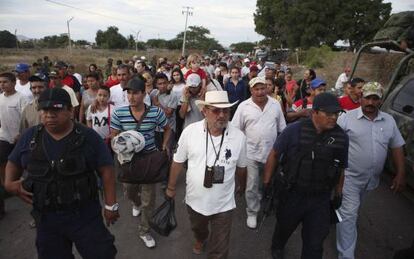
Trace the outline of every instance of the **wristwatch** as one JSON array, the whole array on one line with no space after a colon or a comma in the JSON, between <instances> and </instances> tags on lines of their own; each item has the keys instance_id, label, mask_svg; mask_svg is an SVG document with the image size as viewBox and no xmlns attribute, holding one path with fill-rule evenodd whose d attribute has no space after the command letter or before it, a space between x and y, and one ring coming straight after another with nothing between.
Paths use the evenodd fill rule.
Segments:
<instances>
[{"instance_id":1,"label":"wristwatch","mask_svg":"<svg viewBox=\"0 0 414 259\"><path fill-rule=\"evenodd\" d=\"M114 203L114 204L110 206L111 205L106 205L105 203L105 209L113 212L118 211L119 207L119 204L118 203Z\"/></svg>"}]
</instances>

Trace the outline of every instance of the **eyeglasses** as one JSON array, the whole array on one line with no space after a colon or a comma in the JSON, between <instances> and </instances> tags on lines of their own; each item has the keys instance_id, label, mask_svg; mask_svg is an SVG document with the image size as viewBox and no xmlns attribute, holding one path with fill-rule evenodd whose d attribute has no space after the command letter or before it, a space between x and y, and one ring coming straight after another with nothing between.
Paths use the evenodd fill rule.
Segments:
<instances>
[{"instance_id":1,"label":"eyeglasses","mask_svg":"<svg viewBox=\"0 0 414 259\"><path fill-rule=\"evenodd\" d=\"M222 113L226 115L230 113L230 109L228 108L207 108L206 106L206 109L210 110L213 114L218 115L222 112Z\"/></svg>"}]
</instances>

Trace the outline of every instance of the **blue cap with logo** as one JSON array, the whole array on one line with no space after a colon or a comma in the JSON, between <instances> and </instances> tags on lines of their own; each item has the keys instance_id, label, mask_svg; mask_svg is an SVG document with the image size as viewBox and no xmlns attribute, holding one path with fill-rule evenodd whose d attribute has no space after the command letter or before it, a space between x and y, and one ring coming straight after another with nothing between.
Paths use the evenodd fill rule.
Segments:
<instances>
[{"instance_id":1,"label":"blue cap with logo","mask_svg":"<svg viewBox=\"0 0 414 259\"><path fill-rule=\"evenodd\" d=\"M310 84L310 86L312 89L316 89L323 85L327 86L326 85L326 83L323 79L316 77L318 78L313 79Z\"/></svg>"},{"instance_id":2,"label":"blue cap with logo","mask_svg":"<svg viewBox=\"0 0 414 259\"><path fill-rule=\"evenodd\" d=\"M18 73L21 73L29 71L30 67L28 64L22 63L18 63L15 68L14 71Z\"/></svg>"}]
</instances>

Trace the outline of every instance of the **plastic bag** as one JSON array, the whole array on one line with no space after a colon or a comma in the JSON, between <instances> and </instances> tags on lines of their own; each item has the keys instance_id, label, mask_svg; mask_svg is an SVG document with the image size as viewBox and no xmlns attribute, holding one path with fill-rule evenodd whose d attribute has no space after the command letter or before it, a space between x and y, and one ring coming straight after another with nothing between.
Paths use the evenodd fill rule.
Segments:
<instances>
[{"instance_id":1,"label":"plastic bag","mask_svg":"<svg viewBox=\"0 0 414 259\"><path fill-rule=\"evenodd\" d=\"M171 231L175 229L177 225L175 214L175 208L174 199L166 198L166 199L153 213L150 219L149 223L152 228L159 234L164 236L168 236L171 232Z\"/></svg>"}]
</instances>

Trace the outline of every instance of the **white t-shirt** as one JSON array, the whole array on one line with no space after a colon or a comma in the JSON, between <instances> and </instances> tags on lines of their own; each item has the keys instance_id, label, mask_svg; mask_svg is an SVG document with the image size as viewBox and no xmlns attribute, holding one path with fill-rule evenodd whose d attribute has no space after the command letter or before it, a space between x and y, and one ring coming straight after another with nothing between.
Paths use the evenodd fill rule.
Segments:
<instances>
[{"instance_id":1,"label":"white t-shirt","mask_svg":"<svg viewBox=\"0 0 414 259\"><path fill-rule=\"evenodd\" d=\"M277 137L278 132L280 133L286 126L286 124L280 103L269 96L268 100L263 110L253 102L252 98L247 99L240 104L237 109L232 120L231 124L242 131L246 135L247 151L247 158L258 162L265 163L269 153Z\"/></svg>"},{"instance_id":2,"label":"white t-shirt","mask_svg":"<svg viewBox=\"0 0 414 259\"><path fill-rule=\"evenodd\" d=\"M177 98L177 105L181 105L180 101L184 92L185 86L184 82L179 84L174 84L172 89L171 94L175 95Z\"/></svg>"},{"instance_id":3,"label":"white t-shirt","mask_svg":"<svg viewBox=\"0 0 414 259\"><path fill-rule=\"evenodd\" d=\"M209 83L206 88L207 88L207 91L221 91L223 90L219 82L215 79L210 78L210 83Z\"/></svg>"},{"instance_id":4,"label":"white t-shirt","mask_svg":"<svg viewBox=\"0 0 414 259\"><path fill-rule=\"evenodd\" d=\"M188 167L186 175L186 204L190 206L194 211L206 216L228 211L236 207L234 195L235 187L235 176L236 166L243 168L247 166L244 134L238 129L229 124L228 128L224 134L223 144L220 150L220 156L216 165L225 167L224 180L222 184L215 184L210 188L205 188L203 184L206 165L206 141L205 120L203 120L192 124L184 129L179 140L177 150L174 156L174 162L183 163L188 159ZM216 156L210 139L208 136L207 166L213 166ZM212 137L214 145L216 147L217 153L220 146L221 136L216 137Z\"/></svg>"},{"instance_id":5,"label":"white t-shirt","mask_svg":"<svg viewBox=\"0 0 414 259\"><path fill-rule=\"evenodd\" d=\"M61 89L64 89L69 94L71 101L72 106L75 107L79 106L79 103L76 97L76 95L73 89L70 87L66 85L65 85L61 87L63 88Z\"/></svg>"},{"instance_id":6,"label":"white t-shirt","mask_svg":"<svg viewBox=\"0 0 414 259\"><path fill-rule=\"evenodd\" d=\"M345 83L348 82L348 78L345 73L345 72L341 74L340 75L337 80L335 85L335 89L342 89Z\"/></svg>"},{"instance_id":7,"label":"white t-shirt","mask_svg":"<svg viewBox=\"0 0 414 259\"><path fill-rule=\"evenodd\" d=\"M27 84L22 85L20 81L21 80L16 80L15 90L19 92L25 96L29 102L33 100L33 95L30 89L30 82L25 83Z\"/></svg>"},{"instance_id":8,"label":"white t-shirt","mask_svg":"<svg viewBox=\"0 0 414 259\"><path fill-rule=\"evenodd\" d=\"M241 70L241 76L243 77L247 75L250 71L250 68L246 66L243 66Z\"/></svg>"},{"instance_id":9,"label":"white t-shirt","mask_svg":"<svg viewBox=\"0 0 414 259\"><path fill-rule=\"evenodd\" d=\"M129 106L129 102L127 98L127 92L125 91L123 91L123 89L120 84L118 84L116 85L111 87L110 90L110 101L112 101L114 103L115 109L121 107L125 106Z\"/></svg>"},{"instance_id":10,"label":"white t-shirt","mask_svg":"<svg viewBox=\"0 0 414 259\"><path fill-rule=\"evenodd\" d=\"M92 127L100 136L103 139L107 138L110 134L108 115L109 115L110 117L114 110L114 106L110 105L108 111L108 106L105 110L101 111L98 110L94 113L91 112L91 106L88 107L86 114L86 120L89 121L89 119L92 123Z\"/></svg>"},{"instance_id":11,"label":"white t-shirt","mask_svg":"<svg viewBox=\"0 0 414 259\"><path fill-rule=\"evenodd\" d=\"M27 98L19 92L17 92L12 95L6 97L3 92L0 96L0 140L6 141L12 144L14 143L15 139L19 133L20 124L22 111L28 102Z\"/></svg>"}]
</instances>

